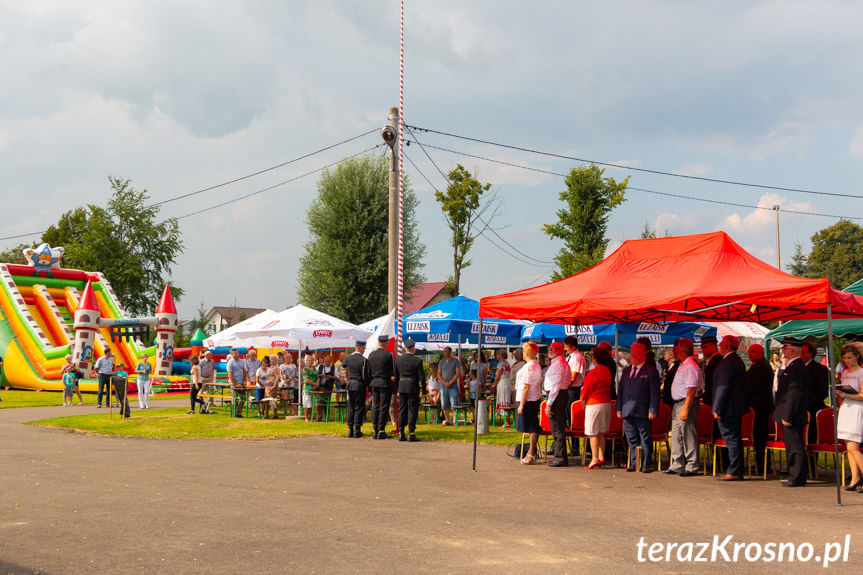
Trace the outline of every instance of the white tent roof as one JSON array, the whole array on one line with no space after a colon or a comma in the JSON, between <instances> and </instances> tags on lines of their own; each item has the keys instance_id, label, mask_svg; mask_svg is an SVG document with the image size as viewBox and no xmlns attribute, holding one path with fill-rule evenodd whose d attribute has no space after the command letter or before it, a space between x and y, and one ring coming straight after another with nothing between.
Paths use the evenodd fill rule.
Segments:
<instances>
[{"instance_id":1,"label":"white tent roof","mask_svg":"<svg viewBox=\"0 0 863 575\"><path fill-rule=\"evenodd\" d=\"M300 349L308 348L313 350L346 347L353 347L356 340L366 340L371 333L352 324L316 310L300 305L281 311L273 317L262 318L245 326L236 332L237 338L252 338L258 341L264 340L266 343L260 347Z\"/></svg>"},{"instance_id":2,"label":"white tent roof","mask_svg":"<svg viewBox=\"0 0 863 575\"><path fill-rule=\"evenodd\" d=\"M746 322L731 321L727 322L702 322L717 328L719 340L728 335L733 335L737 337L741 340L741 348L746 348L755 343L761 344L765 336L770 330L766 327L760 324L753 322Z\"/></svg>"},{"instance_id":3,"label":"white tent roof","mask_svg":"<svg viewBox=\"0 0 863 575\"><path fill-rule=\"evenodd\" d=\"M253 346L258 347L270 347L262 344L266 341L260 339L239 338L236 333L257 322L271 318L278 314L274 310L267 309L262 312L241 322L229 327L224 330L204 339L203 345L208 348L223 347L230 347L234 346L243 347Z\"/></svg>"}]
</instances>

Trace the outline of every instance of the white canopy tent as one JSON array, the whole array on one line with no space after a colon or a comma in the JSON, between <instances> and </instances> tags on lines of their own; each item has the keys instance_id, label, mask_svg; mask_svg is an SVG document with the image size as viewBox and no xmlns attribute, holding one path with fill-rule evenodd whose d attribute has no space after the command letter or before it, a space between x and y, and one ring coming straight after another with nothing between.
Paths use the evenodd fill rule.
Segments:
<instances>
[{"instance_id":1,"label":"white canopy tent","mask_svg":"<svg viewBox=\"0 0 863 575\"><path fill-rule=\"evenodd\" d=\"M236 333L237 337L244 340L252 340L264 342L260 347L312 350L353 347L356 340L366 340L370 335L369 331L319 311L301 305L297 305L269 317L261 318L249 323Z\"/></svg>"},{"instance_id":2,"label":"white canopy tent","mask_svg":"<svg viewBox=\"0 0 863 575\"><path fill-rule=\"evenodd\" d=\"M764 339L770 330L766 327L760 324L753 322L736 321L722 322L709 322L702 322L715 327L716 326L719 340L728 335L734 335L740 339L740 349L743 350L754 344L762 344Z\"/></svg>"},{"instance_id":3,"label":"white canopy tent","mask_svg":"<svg viewBox=\"0 0 863 575\"><path fill-rule=\"evenodd\" d=\"M246 347L250 346L261 347L269 347L269 341L261 338L254 338L238 337L237 332L257 323L262 321L266 321L277 315L275 311L268 309L252 317L227 328L224 330L206 338L203 343L206 348L227 347Z\"/></svg>"}]
</instances>

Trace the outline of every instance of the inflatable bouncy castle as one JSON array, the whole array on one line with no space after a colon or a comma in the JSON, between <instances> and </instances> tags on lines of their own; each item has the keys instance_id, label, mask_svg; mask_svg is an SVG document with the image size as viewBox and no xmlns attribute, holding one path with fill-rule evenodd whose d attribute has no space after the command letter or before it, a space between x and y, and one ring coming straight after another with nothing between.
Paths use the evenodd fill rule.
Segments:
<instances>
[{"instance_id":1,"label":"inflatable bouncy castle","mask_svg":"<svg viewBox=\"0 0 863 575\"><path fill-rule=\"evenodd\" d=\"M66 355L72 355L74 364L86 364L88 372L94 361L110 348L115 356L115 369L130 373L129 385L134 390L134 370L142 354L146 352L152 365L153 383L171 390L188 389L188 378L172 376L174 335L178 324L176 308L167 285L154 317L128 318L105 276L101 273L61 268L64 249L43 244L37 248L24 250L29 265L0 264L0 355L4 361L2 385L20 389L61 390L63 386L61 374ZM140 340L123 334L139 334L153 326L157 345L146 347ZM97 381L94 374L87 373L88 378L79 381L81 391L97 391Z\"/></svg>"}]
</instances>

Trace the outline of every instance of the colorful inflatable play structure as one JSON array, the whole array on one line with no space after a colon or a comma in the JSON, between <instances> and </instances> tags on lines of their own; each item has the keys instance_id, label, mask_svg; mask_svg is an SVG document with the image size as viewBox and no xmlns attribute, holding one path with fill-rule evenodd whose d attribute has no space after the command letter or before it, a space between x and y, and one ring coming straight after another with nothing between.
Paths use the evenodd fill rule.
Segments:
<instances>
[{"instance_id":1,"label":"colorful inflatable play structure","mask_svg":"<svg viewBox=\"0 0 863 575\"><path fill-rule=\"evenodd\" d=\"M0 354L4 361L2 385L20 389L61 390L63 386L61 375L66 355L72 355L74 364L84 364L87 374L95 360L111 349L115 357L115 369L130 372L129 386L134 390L134 371L142 353L147 353L152 367L154 389L177 390L188 389L188 378L173 375L174 336L178 325L177 311L167 284L154 317L128 318L104 274L62 268L63 248L54 248L42 243L38 248L25 250L29 265L0 264ZM80 380L81 391L97 391L97 379ZM144 334L144 341L153 341L148 337L150 326L155 330L156 345L146 347L138 338Z\"/></svg>"}]
</instances>

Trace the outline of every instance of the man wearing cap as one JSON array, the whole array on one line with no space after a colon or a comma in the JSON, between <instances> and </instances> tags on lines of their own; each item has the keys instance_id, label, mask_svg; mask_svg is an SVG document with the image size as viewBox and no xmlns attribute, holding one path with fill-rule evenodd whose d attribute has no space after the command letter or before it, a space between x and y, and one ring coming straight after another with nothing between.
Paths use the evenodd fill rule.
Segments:
<instances>
[{"instance_id":1,"label":"man wearing cap","mask_svg":"<svg viewBox=\"0 0 863 575\"><path fill-rule=\"evenodd\" d=\"M385 349L390 337L382 334L378 339L378 348L371 353L368 359L368 363L370 374L370 386L372 390L374 407L373 414L374 439L387 439L386 431L386 425L389 414L389 408L391 400L394 369L393 354Z\"/></svg>"},{"instance_id":2,"label":"man wearing cap","mask_svg":"<svg viewBox=\"0 0 863 575\"><path fill-rule=\"evenodd\" d=\"M720 434L726 444L729 463L725 468L726 473L718 478L723 481L743 480L744 470L741 425L742 415L748 411L746 388L746 366L737 353L739 339L732 335L727 335L722 338L719 350L723 357L715 373L715 382L712 408L714 418L718 424Z\"/></svg>"},{"instance_id":3,"label":"man wearing cap","mask_svg":"<svg viewBox=\"0 0 863 575\"><path fill-rule=\"evenodd\" d=\"M782 353L786 361L786 366L778 377L775 401L774 419L776 423L782 425L788 463L789 478L782 481L782 485L790 487L804 486L806 482L806 459L804 431L807 420L807 410L811 380L809 372L801 358L803 342L794 338L785 338L782 343Z\"/></svg>"},{"instance_id":4,"label":"man wearing cap","mask_svg":"<svg viewBox=\"0 0 863 575\"><path fill-rule=\"evenodd\" d=\"M670 435L671 457L670 467L662 472L666 474L678 474L682 477L698 475L699 443L697 429L697 419L700 407L698 394L702 386L702 378L700 369L694 357L694 346L692 341L687 338L678 338L675 342L675 352L680 365L672 381L671 393L673 401L671 431Z\"/></svg>"},{"instance_id":5,"label":"man wearing cap","mask_svg":"<svg viewBox=\"0 0 863 575\"><path fill-rule=\"evenodd\" d=\"M399 356L395 362L395 377L398 387L398 400L399 406L398 423L400 434L400 441L409 441L414 442L419 441L415 434L419 406L420 392L425 387L426 379L423 362L420 358L415 355L415 340L407 339L404 343L407 352ZM409 439L406 435L406 427L409 432Z\"/></svg>"},{"instance_id":6,"label":"man wearing cap","mask_svg":"<svg viewBox=\"0 0 863 575\"><path fill-rule=\"evenodd\" d=\"M566 439L565 435L567 423L566 413L569 403L568 389L571 381L570 367L563 356L564 350L564 344L560 342L552 342L549 346L549 365L546 371L543 388L548 394L545 410L550 422L551 431L554 438L554 458L548 461L548 467L559 467L568 466Z\"/></svg>"},{"instance_id":7,"label":"man wearing cap","mask_svg":"<svg viewBox=\"0 0 863 575\"><path fill-rule=\"evenodd\" d=\"M355 341L355 351L342 362L345 372L348 401L347 423L349 428L349 437L359 438L363 436L361 428L365 418L365 401L366 391L371 379L368 361L364 356L366 341Z\"/></svg>"}]
</instances>

